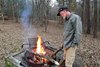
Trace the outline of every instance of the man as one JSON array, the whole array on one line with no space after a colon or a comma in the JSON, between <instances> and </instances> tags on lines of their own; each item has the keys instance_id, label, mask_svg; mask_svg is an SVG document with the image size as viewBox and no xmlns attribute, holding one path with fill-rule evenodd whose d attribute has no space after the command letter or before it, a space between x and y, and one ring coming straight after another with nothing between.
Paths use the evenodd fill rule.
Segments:
<instances>
[{"instance_id":1,"label":"man","mask_svg":"<svg viewBox=\"0 0 100 67\"><path fill-rule=\"evenodd\" d=\"M64 37L64 45L63 46L64 52L65 66L68 67L72 67L73 63L75 59L75 52L77 48L78 44L79 45L82 32L82 24L81 19L78 15L71 13L69 9L65 6L63 6L59 8L58 13L57 15L60 16L65 20L64 25L64 35L63 33Z\"/></svg>"}]
</instances>

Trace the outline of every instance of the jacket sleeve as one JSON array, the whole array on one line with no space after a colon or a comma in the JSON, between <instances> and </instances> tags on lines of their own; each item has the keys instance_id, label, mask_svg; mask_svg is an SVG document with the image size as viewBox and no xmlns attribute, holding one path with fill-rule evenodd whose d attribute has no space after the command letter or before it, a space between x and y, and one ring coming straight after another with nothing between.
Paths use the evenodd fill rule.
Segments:
<instances>
[{"instance_id":1,"label":"jacket sleeve","mask_svg":"<svg viewBox=\"0 0 100 67\"><path fill-rule=\"evenodd\" d=\"M73 44L79 44L81 38L82 30L82 22L80 17L78 16L76 16L73 22L74 32L73 36L74 34Z\"/></svg>"}]
</instances>

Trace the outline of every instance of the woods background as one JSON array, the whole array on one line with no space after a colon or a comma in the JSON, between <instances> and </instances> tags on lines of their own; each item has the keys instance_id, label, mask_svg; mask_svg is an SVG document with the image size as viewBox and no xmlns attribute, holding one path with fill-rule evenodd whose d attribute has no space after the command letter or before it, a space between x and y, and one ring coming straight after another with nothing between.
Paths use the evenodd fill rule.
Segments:
<instances>
[{"instance_id":1,"label":"woods background","mask_svg":"<svg viewBox=\"0 0 100 67\"><path fill-rule=\"evenodd\" d=\"M53 20L59 22L57 23L61 23L64 21L61 18L56 16L58 7L60 4L67 5L70 9L72 12L76 13L81 16L83 23L83 29L85 30L83 30L85 34L92 34L94 38L97 38L97 36L100 30L100 22L99 24L100 20L100 0L57 0L58 3L59 4L53 7L51 7L49 3L50 3L50 0L29 0L31 1L33 6L32 9L33 11L31 17L30 15L30 20L31 18L33 23L40 22L44 25L45 25L45 30L47 30L48 19L49 20ZM3 20L4 23L4 20L14 20L14 22L18 22L22 11L23 11L24 7L22 6L24 5L23 0L0 0L0 19Z\"/></svg>"}]
</instances>

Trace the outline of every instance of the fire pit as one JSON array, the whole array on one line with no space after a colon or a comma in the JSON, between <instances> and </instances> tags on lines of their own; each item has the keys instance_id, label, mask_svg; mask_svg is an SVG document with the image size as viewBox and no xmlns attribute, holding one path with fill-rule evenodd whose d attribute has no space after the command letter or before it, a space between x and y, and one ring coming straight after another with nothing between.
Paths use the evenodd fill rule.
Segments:
<instances>
[{"instance_id":1,"label":"fire pit","mask_svg":"<svg viewBox=\"0 0 100 67\"><path fill-rule=\"evenodd\" d=\"M34 47L32 46L27 50L26 51L22 60L24 61L22 61L23 65L27 64L28 67L43 67L49 65L49 66L53 63L54 63L58 65L59 65L59 63L51 58L50 59L50 55L51 57L54 52L45 46L45 44L43 44L42 39L39 35L38 38L38 40L37 38L35 45L34 43L35 46Z\"/></svg>"},{"instance_id":2,"label":"fire pit","mask_svg":"<svg viewBox=\"0 0 100 67\"><path fill-rule=\"evenodd\" d=\"M45 43L47 42L43 42L41 37L39 35L38 38L33 38L33 41L31 37L31 41L29 38L29 44L24 44L23 47L26 45L28 45L28 49L25 50L17 54L12 55L8 58L12 61L9 62L14 61L12 62L15 66L16 65L19 67L53 67L53 65L56 66L54 65L61 67L59 62L55 60L54 59L52 56L55 52L55 50L58 50L50 45L49 46ZM49 43L48 41L47 43ZM9 64L8 62L7 64ZM13 67L12 65L11 67Z\"/></svg>"}]
</instances>

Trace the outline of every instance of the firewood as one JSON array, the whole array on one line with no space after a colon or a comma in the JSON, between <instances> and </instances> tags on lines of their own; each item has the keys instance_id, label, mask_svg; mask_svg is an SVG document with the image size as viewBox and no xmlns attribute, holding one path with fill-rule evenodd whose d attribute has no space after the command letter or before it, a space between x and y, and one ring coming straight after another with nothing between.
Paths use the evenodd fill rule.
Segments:
<instances>
[{"instance_id":1,"label":"firewood","mask_svg":"<svg viewBox=\"0 0 100 67\"><path fill-rule=\"evenodd\" d=\"M27 50L30 52L35 55L46 59L57 65L59 65L59 63L60 62L56 61L50 57L45 55L39 54L35 52L34 52Z\"/></svg>"}]
</instances>

